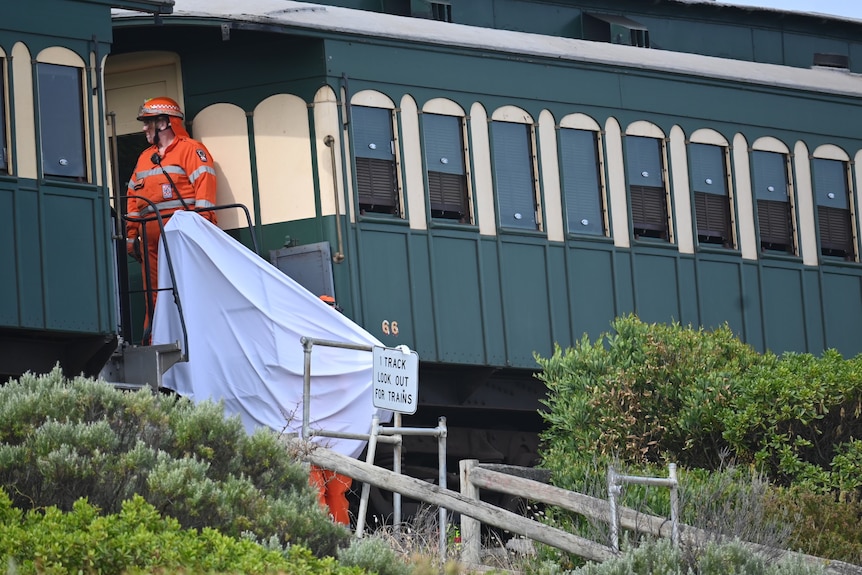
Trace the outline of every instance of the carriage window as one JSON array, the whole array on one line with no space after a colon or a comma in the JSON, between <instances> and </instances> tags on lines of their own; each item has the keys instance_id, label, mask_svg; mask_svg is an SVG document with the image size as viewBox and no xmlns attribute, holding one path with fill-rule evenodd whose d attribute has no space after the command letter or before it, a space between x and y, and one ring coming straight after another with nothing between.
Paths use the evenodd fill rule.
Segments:
<instances>
[{"instance_id":1,"label":"carriage window","mask_svg":"<svg viewBox=\"0 0 862 575\"><path fill-rule=\"evenodd\" d=\"M689 154L691 185L694 195L694 200L698 243L714 245L730 248L734 247L731 219L732 208L728 187L726 164L726 149L721 146L692 143L689 147Z\"/></svg>"},{"instance_id":2,"label":"carriage window","mask_svg":"<svg viewBox=\"0 0 862 575\"><path fill-rule=\"evenodd\" d=\"M494 173L500 222L501 227L535 230L540 229L538 213L539 209L536 182L533 166L533 151L531 126L527 124L495 121L491 125Z\"/></svg>"},{"instance_id":3,"label":"carriage window","mask_svg":"<svg viewBox=\"0 0 862 575\"><path fill-rule=\"evenodd\" d=\"M5 60L0 57L0 173L8 173L8 143L6 137L6 97L5 74Z\"/></svg>"},{"instance_id":4,"label":"carriage window","mask_svg":"<svg viewBox=\"0 0 862 575\"><path fill-rule=\"evenodd\" d=\"M773 251L795 254L795 238L793 222L793 209L789 193L789 184L787 174L787 159L784 154L765 151L753 151L752 155L755 195L761 250L766 252Z\"/></svg>"},{"instance_id":5,"label":"carriage window","mask_svg":"<svg viewBox=\"0 0 862 575\"><path fill-rule=\"evenodd\" d=\"M599 150L597 133L592 131L566 128L561 128L559 132L560 141L562 185L566 204L567 227L568 233L605 235L604 205L600 174Z\"/></svg>"},{"instance_id":6,"label":"carriage window","mask_svg":"<svg viewBox=\"0 0 862 575\"><path fill-rule=\"evenodd\" d=\"M471 223L471 216L469 208L468 186L463 137L463 127L461 118L435 114L423 114L423 130L428 189L431 217L453 220L463 223Z\"/></svg>"},{"instance_id":7,"label":"carriage window","mask_svg":"<svg viewBox=\"0 0 862 575\"><path fill-rule=\"evenodd\" d=\"M391 111L387 109L358 106L351 107L357 186L360 214L374 213L401 216L397 179L395 144Z\"/></svg>"},{"instance_id":8,"label":"carriage window","mask_svg":"<svg viewBox=\"0 0 862 575\"><path fill-rule=\"evenodd\" d=\"M854 212L848 182L848 171L846 162L826 159L813 159L813 177L819 227L821 255L839 257L851 261L856 260L856 252L852 221Z\"/></svg>"},{"instance_id":9,"label":"carriage window","mask_svg":"<svg viewBox=\"0 0 862 575\"><path fill-rule=\"evenodd\" d=\"M85 156L84 117L81 69L73 67L41 63L38 66L38 109L40 128L41 154L43 173L47 176L56 176L84 180L86 175Z\"/></svg>"},{"instance_id":10,"label":"carriage window","mask_svg":"<svg viewBox=\"0 0 862 575\"><path fill-rule=\"evenodd\" d=\"M633 233L636 238L655 238L670 241L667 196L663 175L662 142L655 138L636 136L626 136L626 157L629 185Z\"/></svg>"}]
</instances>

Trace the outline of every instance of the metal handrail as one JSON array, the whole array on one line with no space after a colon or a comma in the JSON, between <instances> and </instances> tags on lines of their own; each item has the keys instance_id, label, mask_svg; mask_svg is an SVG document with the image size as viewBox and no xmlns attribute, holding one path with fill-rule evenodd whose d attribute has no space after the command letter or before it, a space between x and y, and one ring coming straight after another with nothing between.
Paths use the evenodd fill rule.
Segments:
<instances>
[{"instance_id":1,"label":"metal handrail","mask_svg":"<svg viewBox=\"0 0 862 575\"><path fill-rule=\"evenodd\" d=\"M125 213L121 216L124 221L145 224L152 221L157 221L163 243L172 286L171 289L179 315L183 337L182 361L188 361L188 333L176 281L176 277L170 252L169 243L164 234L164 220L170 218L173 212L164 218L153 201L139 195L129 194L117 197L120 201L132 198L140 199L148 204L152 214L145 217L134 217ZM227 209L238 208L244 212L255 253L259 254L259 246L252 230L252 223L249 209L243 204L233 203L189 210L197 213L218 211ZM154 304L151 296L153 292L163 291L157 287L148 286L149 271L149 258L143 257L144 273L146 274L145 283L148 287L144 290L146 295L145 300L151 328L154 314ZM143 246L147 246L147 225L141 226ZM117 241L126 241L121 235ZM126 250L124 245L121 253Z\"/></svg>"}]
</instances>

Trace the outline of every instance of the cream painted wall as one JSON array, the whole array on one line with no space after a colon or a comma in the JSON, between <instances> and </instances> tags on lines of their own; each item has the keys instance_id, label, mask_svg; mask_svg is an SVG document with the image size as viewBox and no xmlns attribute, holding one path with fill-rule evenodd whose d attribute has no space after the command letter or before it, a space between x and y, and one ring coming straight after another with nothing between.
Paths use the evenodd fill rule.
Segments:
<instances>
[{"instance_id":1,"label":"cream painted wall","mask_svg":"<svg viewBox=\"0 0 862 575\"><path fill-rule=\"evenodd\" d=\"M819 250L817 241L814 211L814 204L811 168L808 149L804 142L800 141L794 145L795 167L796 211L799 223L799 250L805 265L817 265L819 260Z\"/></svg>"},{"instance_id":2,"label":"cream painted wall","mask_svg":"<svg viewBox=\"0 0 862 575\"><path fill-rule=\"evenodd\" d=\"M322 215L331 215L336 213L336 196L338 203L338 213L346 214L342 186L343 180L342 161L340 150L340 134L338 112L338 102L335 94L330 87L324 86L319 89L314 98L313 110L314 126L317 148L317 159ZM328 136L332 138L332 147L326 145L325 141ZM334 151L335 164L333 167L333 152ZM335 182L333 176L333 169L335 173Z\"/></svg>"},{"instance_id":3,"label":"cream painted wall","mask_svg":"<svg viewBox=\"0 0 862 575\"><path fill-rule=\"evenodd\" d=\"M308 110L306 103L295 95L279 94L267 98L258 104L253 113L254 138L262 225L316 217L314 178L311 153L309 145L310 137ZM247 141L243 152L238 141L235 153L248 156ZM330 211L334 211L331 189L326 196Z\"/></svg>"},{"instance_id":4,"label":"cream painted wall","mask_svg":"<svg viewBox=\"0 0 862 575\"><path fill-rule=\"evenodd\" d=\"M494 197L493 180L491 168L489 129L489 123L486 110L480 103L474 103L470 111L473 151L475 188L474 197L477 209L479 230L481 235L496 236L496 218L494 204Z\"/></svg>"},{"instance_id":5,"label":"cream painted wall","mask_svg":"<svg viewBox=\"0 0 862 575\"><path fill-rule=\"evenodd\" d=\"M242 203L247 207L254 223L253 199L246 113L240 108L232 104L220 103L206 107L194 119L194 137L205 145L213 157L217 176L217 204ZM225 229L244 228L248 225L241 210L223 210L218 213L219 226Z\"/></svg>"},{"instance_id":6,"label":"cream painted wall","mask_svg":"<svg viewBox=\"0 0 862 575\"><path fill-rule=\"evenodd\" d=\"M748 151L748 144L744 136L737 134L733 140L733 150L732 154L734 167L735 180L736 202L738 214L739 247L743 259L757 260L759 252L755 227L750 166L750 159Z\"/></svg>"},{"instance_id":7,"label":"cream painted wall","mask_svg":"<svg viewBox=\"0 0 862 575\"><path fill-rule=\"evenodd\" d=\"M608 192L610 200L610 214L614 246L626 248L630 247L629 220L625 176L625 165L623 157L622 136L621 127L615 118L611 117L606 121L605 128L606 159L608 175Z\"/></svg>"},{"instance_id":8,"label":"cream painted wall","mask_svg":"<svg viewBox=\"0 0 862 575\"><path fill-rule=\"evenodd\" d=\"M27 46L19 42L14 45L12 51L12 73L14 77L15 123L15 141L17 158L11 158L14 166L13 174L19 177L34 179L38 177L35 126L34 116L35 114L34 87L32 74L31 55Z\"/></svg>"},{"instance_id":9,"label":"cream painted wall","mask_svg":"<svg viewBox=\"0 0 862 575\"><path fill-rule=\"evenodd\" d=\"M694 224L692 217L691 197L685 134L679 126L673 126L670 132L669 143L669 151L672 169L672 186L675 211L674 213L676 224L676 240L680 253L694 254Z\"/></svg>"},{"instance_id":10,"label":"cream painted wall","mask_svg":"<svg viewBox=\"0 0 862 575\"><path fill-rule=\"evenodd\" d=\"M406 94L401 101L401 122L403 154L403 167L407 198L407 209L409 217L410 229L427 230L427 215L425 203L425 191L420 137L418 107L414 99Z\"/></svg>"},{"instance_id":11,"label":"cream painted wall","mask_svg":"<svg viewBox=\"0 0 862 575\"><path fill-rule=\"evenodd\" d=\"M558 157L556 128L554 119L550 111L544 110L540 113L539 119L538 136L541 152L542 174L542 190L544 195L545 221L545 228L549 240L561 242L565 240L565 221L563 209Z\"/></svg>"},{"instance_id":12,"label":"cream painted wall","mask_svg":"<svg viewBox=\"0 0 862 575\"><path fill-rule=\"evenodd\" d=\"M109 56L105 65L105 84L107 104L107 112L115 112L117 120L117 131L119 135L134 133L140 131L142 125L136 118L141 106L147 99L160 96L166 96L173 99L183 107L184 103L181 76L181 67L178 55L171 52L150 51L129 54L113 55Z\"/></svg>"}]
</instances>

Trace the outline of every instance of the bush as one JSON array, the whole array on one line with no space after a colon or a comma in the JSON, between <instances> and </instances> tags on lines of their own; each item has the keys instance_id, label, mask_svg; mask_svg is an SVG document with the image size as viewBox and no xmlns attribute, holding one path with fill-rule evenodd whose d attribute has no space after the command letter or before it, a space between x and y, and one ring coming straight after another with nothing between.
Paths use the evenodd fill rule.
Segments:
<instances>
[{"instance_id":1,"label":"bush","mask_svg":"<svg viewBox=\"0 0 862 575\"><path fill-rule=\"evenodd\" d=\"M793 522L789 535L788 547L814 556L838 558L854 565L862 565L862 502L837 501L835 495L807 492L797 488L776 490L767 499L766 516L771 520L779 520L783 517L793 516L803 518Z\"/></svg>"},{"instance_id":2,"label":"bush","mask_svg":"<svg viewBox=\"0 0 862 575\"><path fill-rule=\"evenodd\" d=\"M348 548L340 549L337 556L342 564L348 566L356 566L378 575L410 575L410 567L404 563L386 541L378 537L372 537L353 540Z\"/></svg>"},{"instance_id":3,"label":"bush","mask_svg":"<svg viewBox=\"0 0 862 575\"><path fill-rule=\"evenodd\" d=\"M564 352L558 346L550 359L536 358L543 371L537 376L548 386L547 411L542 414L549 426L544 435L544 464L554 471L573 467L571 457L581 458L578 467L591 463L597 454L607 461L615 457L629 465L660 464L673 461L683 466L717 469L728 444L723 437L721 419L741 383L742 375L761 359L755 350L739 341L726 326L712 332L673 325L648 325L631 316L613 321L614 334L606 334L592 345L585 336L575 347Z\"/></svg>"},{"instance_id":4,"label":"bush","mask_svg":"<svg viewBox=\"0 0 862 575\"><path fill-rule=\"evenodd\" d=\"M70 512L64 513L54 506L25 513L13 507L5 491L0 490L0 562L10 566L10 571L22 575L45 573L56 575L74 575L80 573L140 573L163 572L269 574L286 573L325 575L361 575L362 569L339 567L333 558L315 559L307 548L292 546L286 550L269 550L247 539L238 540L221 534L207 527L200 531L181 528L177 520L161 517L156 509L137 495L122 503L120 513L102 516L98 509L82 500L75 501Z\"/></svg>"},{"instance_id":5,"label":"bush","mask_svg":"<svg viewBox=\"0 0 862 575\"><path fill-rule=\"evenodd\" d=\"M769 561L753 553L737 542L707 546L703 552L686 559L686 554L673 547L669 540L663 540L642 544L618 557L601 564L589 564L570 573L574 575L686 575L690 574L705 575L818 575L824 572L821 566L804 564L796 560Z\"/></svg>"},{"instance_id":6,"label":"bush","mask_svg":"<svg viewBox=\"0 0 862 575\"><path fill-rule=\"evenodd\" d=\"M543 416L549 427L542 434L542 465L551 471L554 485L606 497L603 477L608 464L633 475L664 476L667 463L678 463L681 478L706 494L711 493L709 474L732 464L753 470L766 485L760 495L741 493L767 524L751 526L748 532L771 537L781 535L775 528L782 520L762 515L765 496L777 485L831 497L836 502L859 502L862 493L862 355L846 360L831 349L818 358L808 354L760 354L738 340L726 326L713 331L663 324L647 325L634 316L615 319L612 330L592 344L586 337L565 352L558 347L550 358L536 358L543 371L538 376L548 387ZM657 515L669 515L667 490L627 486L621 504ZM833 559L859 561L853 545L820 546L807 539L820 537L814 531L794 531L793 544ZM838 514L831 522L850 525L860 520L856 506L830 507ZM782 517L794 521L799 513L815 513L814 508L782 506ZM725 505L736 497L731 490L714 503ZM686 519L696 525L710 521L710 517ZM811 523L813 518L804 515L800 521ZM584 521L575 526L583 532Z\"/></svg>"},{"instance_id":7,"label":"bush","mask_svg":"<svg viewBox=\"0 0 862 575\"><path fill-rule=\"evenodd\" d=\"M682 467L715 470L727 461L753 465L771 481L784 485L804 485L813 491L838 493L841 500L855 500L862 495L862 357L845 360L835 350L827 350L820 359L809 354L762 355L737 340L726 326L711 332L678 325L645 324L632 315L613 321L614 334L605 334L592 345L585 337L578 345L564 352L558 347L550 359L536 358L544 371L537 376L549 387L544 418L550 426L543 435L543 463L564 481L598 456L606 462L616 457L626 465L664 465L674 461Z\"/></svg>"},{"instance_id":8,"label":"bush","mask_svg":"<svg viewBox=\"0 0 862 575\"><path fill-rule=\"evenodd\" d=\"M81 497L107 514L120 512L123 502L138 494L164 515L174 517L185 529L211 527L236 538L247 531L264 540L277 535L282 543L301 543L321 555L334 555L338 547L346 544L348 531L330 521L317 502L315 491L309 486L307 473L287 452L275 433L265 428L248 437L238 418L225 418L222 406L207 401L196 405L177 396L152 394L147 388L136 393L122 392L105 383L83 378L65 380L59 369L38 377L29 374L0 388L0 487L6 488L15 506L24 509L54 506L68 512Z\"/></svg>"}]
</instances>

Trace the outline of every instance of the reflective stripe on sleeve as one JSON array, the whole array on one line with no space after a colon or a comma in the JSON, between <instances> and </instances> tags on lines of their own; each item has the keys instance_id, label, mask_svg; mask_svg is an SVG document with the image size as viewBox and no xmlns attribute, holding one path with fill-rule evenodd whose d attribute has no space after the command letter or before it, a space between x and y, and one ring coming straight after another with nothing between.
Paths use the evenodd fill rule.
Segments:
<instances>
[{"instance_id":1,"label":"reflective stripe on sleeve","mask_svg":"<svg viewBox=\"0 0 862 575\"><path fill-rule=\"evenodd\" d=\"M189 175L189 182L193 183L202 175L205 173L208 173L214 176L216 175L215 169L210 166L201 166Z\"/></svg>"}]
</instances>

